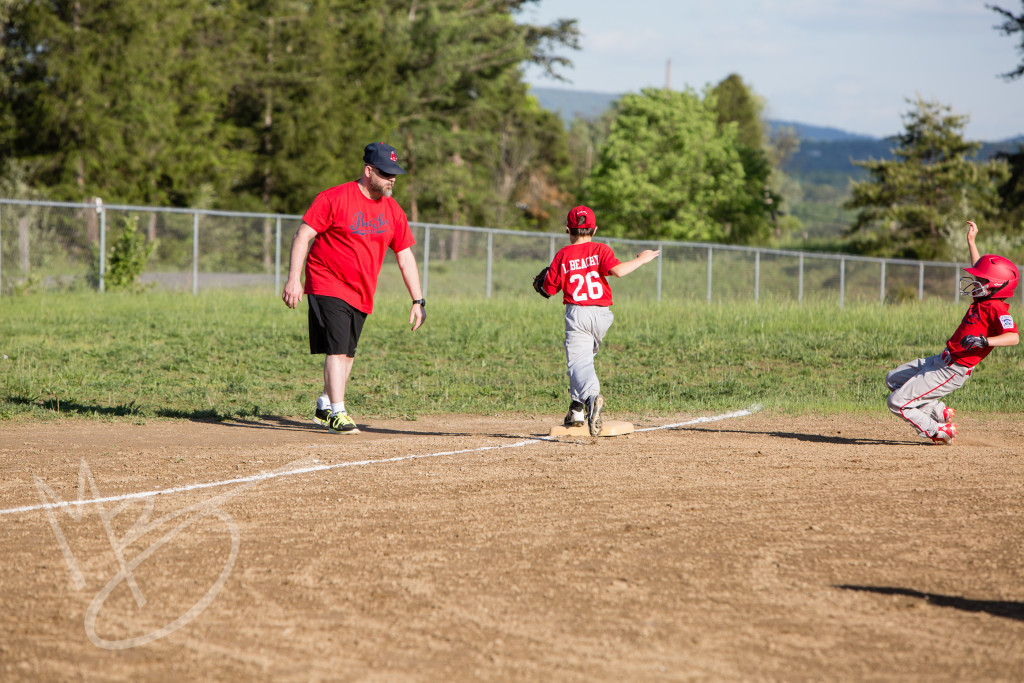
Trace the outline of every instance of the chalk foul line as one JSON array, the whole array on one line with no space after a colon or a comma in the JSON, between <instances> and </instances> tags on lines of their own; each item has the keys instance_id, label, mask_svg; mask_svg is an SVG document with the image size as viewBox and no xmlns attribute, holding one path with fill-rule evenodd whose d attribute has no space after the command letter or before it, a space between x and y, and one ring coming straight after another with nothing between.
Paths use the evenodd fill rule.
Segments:
<instances>
[{"instance_id":1,"label":"chalk foul line","mask_svg":"<svg viewBox=\"0 0 1024 683\"><path fill-rule=\"evenodd\" d=\"M160 496L242 484L248 484L280 478L344 468L385 464L406 461L516 448L543 442L556 442L558 437L537 437L513 443L485 446L467 449L400 456L382 459L351 461L341 463L292 467L288 465L283 469L220 481L201 483L133 493L67 501L61 500L49 503L24 506L0 510L0 516L27 512L65 508L77 508L89 505L147 499ZM762 408L756 405L750 408L713 416L701 417L683 422L635 430L636 433L678 428L691 425L713 422L752 415Z\"/></svg>"}]
</instances>

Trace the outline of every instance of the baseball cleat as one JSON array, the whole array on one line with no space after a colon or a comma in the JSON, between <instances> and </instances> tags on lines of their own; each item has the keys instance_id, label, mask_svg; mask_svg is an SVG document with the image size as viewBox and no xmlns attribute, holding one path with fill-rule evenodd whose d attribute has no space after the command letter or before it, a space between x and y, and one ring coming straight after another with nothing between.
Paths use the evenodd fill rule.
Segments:
<instances>
[{"instance_id":1,"label":"baseball cleat","mask_svg":"<svg viewBox=\"0 0 1024 683\"><path fill-rule=\"evenodd\" d=\"M325 409L315 408L313 418L313 422L320 425L329 427L329 423L331 412L329 408Z\"/></svg>"},{"instance_id":2,"label":"baseball cleat","mask_svg":"<svg viewBox=\"0 0 1024 683\"><path fill-rule=\"evenodd\" d=\"M346 413L336 412L332 412L330 417L328 426L331 433L338 433L353 434L360 433L358 428L352 419Z\"/></svg>"},{"instance_id":3,"label":"baseball cleat","mask_svg":"<svg viewBox=\"0 0 1024 683\"><path fill-rule=\"evenodd\" d=\"M600 434L602 423L602 419L601 415L604 405L604 397L599 394L589 400L588 420L589 434L595 437Z\"/></svg>"},{"instance_id":4,"label":"baseball cleat","mask_svg":"<svg viewBox=\"0 0 1024 683\"><path fill-rule=\"evenodd\" d=\"M940 425L937 429L936 435L930 437L935 444L940 445L952 445L958 433L958 429L956 424L952 422Z\"/></svg>"},{"instance_id":5,"label":"baseball cleat","mask_svg":"<svg viewBox=\"0 0 1024 683\"><path fill-rule=\"evenodd\" d=\"M956 410L948 406L943 408L942 419L943 417L944 422L948 423L952 421L956 414Z\"/></svg>"},{"instance_id":6,"label":"baseball cleat","mask_svg":"<svg viewBox=\"0 0 1024 683\"><path fill-rule=\"evenodd\" d=\"M564 420L564 427L582 427L586 419L585 406L582 402L573 401Z\"/></svg>"}]
</instances>

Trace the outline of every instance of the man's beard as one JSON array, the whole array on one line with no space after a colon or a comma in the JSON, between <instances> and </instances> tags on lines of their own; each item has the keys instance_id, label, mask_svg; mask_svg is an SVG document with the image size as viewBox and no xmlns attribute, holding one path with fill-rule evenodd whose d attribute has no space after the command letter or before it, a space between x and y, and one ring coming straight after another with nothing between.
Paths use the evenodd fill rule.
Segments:
<instances>
[{"instance_id":1,"label":"man's beard","mask_svg":"<svg viewBox=\"0 0 1024 683\"><path fill-rule=\"evenodd\" d=\"M390 182L380 179L375 175L371 173L370 184L370 188L371 194L377 198L386 197L391 197L393 193L393 188Z\"/></svg>"}]
</instances>

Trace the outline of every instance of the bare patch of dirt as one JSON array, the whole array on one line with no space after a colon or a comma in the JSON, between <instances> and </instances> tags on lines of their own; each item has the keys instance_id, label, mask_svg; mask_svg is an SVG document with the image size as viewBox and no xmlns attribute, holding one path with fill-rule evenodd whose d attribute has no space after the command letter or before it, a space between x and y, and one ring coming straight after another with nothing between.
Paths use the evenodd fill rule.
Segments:
<instances>
[{"instance_id":1,"label":"bare patch of dirt","mask_svg":"<svg viewBox=\"0 0 1024 683\"><path fill-rule=\"evenodd\" d=\"M759 414L611 438L544 440L553 419L451 415L408 421L370 421L359 435L331 435L297 418L244 424L196 422L4 424L0 432L0 679L355 680L487 680L1016 679L1024 669L1024 462L1019 415L963 420L956 446L932 447L895 418L793 417ZM641 429L695 418L634 420Z\"/></svg>"}]
</instances>

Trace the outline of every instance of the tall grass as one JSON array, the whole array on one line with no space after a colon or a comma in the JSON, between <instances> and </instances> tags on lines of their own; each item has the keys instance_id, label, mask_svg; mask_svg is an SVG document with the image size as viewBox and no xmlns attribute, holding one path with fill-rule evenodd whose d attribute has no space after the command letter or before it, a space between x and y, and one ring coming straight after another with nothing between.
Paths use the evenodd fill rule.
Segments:
<instances>
[{"instance_id":1,"label":"tall grass","mask_svg":"<svg viewBox=\"0 0 1024 683\"><path fill-rule=\"evenodd\" d=\"M80 292L9 297L0 300L0 418L111 417L255 418L266 416L306 416L322 387L322 356L308 355L305 304L292 312L275 296L223 289L194 296L177 293L133 294ZM731 409L756 404L787 413L883 412L885 371L904 361L937 352L959 321L965 306L937 302L837 307L834 303L761 303L645 302L618 297L615 322L596 360L610 412L649 416ZM404 417L447 412L561 414L567 403L561 304L525 294L522 298L431 298L427 324L415 334L409 330L407 297L382 297L364 329L346 401L357 417ZM996 349L951 402L961 410L1010 412L1024 409L1020 386L1024 377L1018 348Z\"/></svg>"}]
</instances>

